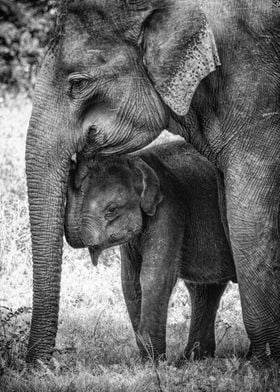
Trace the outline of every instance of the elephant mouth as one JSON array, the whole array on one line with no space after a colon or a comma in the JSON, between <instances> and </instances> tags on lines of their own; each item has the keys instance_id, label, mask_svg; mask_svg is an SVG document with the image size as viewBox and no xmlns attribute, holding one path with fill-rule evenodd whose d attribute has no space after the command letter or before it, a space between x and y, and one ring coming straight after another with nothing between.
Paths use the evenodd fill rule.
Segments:
<instances>
[{"instance_id":1,"label":"elephant mouth","mask_svg":"<svg viewBox=\"0 0 280 392\"><path fill-rule=\"evenodd\" d=\"M95 246L89 246L88 248L91 260L93 265L96 266L97 266L99 257L103 250L101 247Z\"/></svg>"},{"instance_id":2,"label":"elephant mouth","mask_svg":"<svg viewBox=\"0 0 280 392\"><path fill-rule=\"evenodd\" d=\"M96 266L98 265L98 261L100 256L103 251L103 250L116 246L124 245L128 243L133 237L134 236L130 235L129 238L122 238L110 240L110 242L106 245L108 246L87 246L89 251L90 257L93 265Z\"/></svg>"}]
</instances>

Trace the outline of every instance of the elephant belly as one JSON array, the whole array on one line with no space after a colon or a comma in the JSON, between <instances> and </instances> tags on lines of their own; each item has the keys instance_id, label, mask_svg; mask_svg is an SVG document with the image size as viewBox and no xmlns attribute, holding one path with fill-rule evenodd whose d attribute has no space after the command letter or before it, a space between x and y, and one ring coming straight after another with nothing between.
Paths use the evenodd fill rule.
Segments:
<instances>
[{"instance_id":1,"label":"elephant belly","mask_svg":"<svg viewBox=\"0 0 280 392\"><path fill-rule=\"evenodd\" d=\"M202 283L223 283L231 280L236 283L237 281L235 266L228 245L222 241L212 244L212 246L206 242L197 244L194 240L190 245L190 241L186 242L183 247L182 257L179 271L179 277L191 282Z\"/></svg>"}]
</instances>

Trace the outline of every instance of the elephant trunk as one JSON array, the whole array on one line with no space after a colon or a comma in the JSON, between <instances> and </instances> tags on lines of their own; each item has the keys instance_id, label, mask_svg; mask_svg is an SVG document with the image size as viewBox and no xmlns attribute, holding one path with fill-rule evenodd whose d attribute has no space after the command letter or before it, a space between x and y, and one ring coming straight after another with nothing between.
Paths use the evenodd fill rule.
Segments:
<instances>
[{"instance_id":1,"label":"elephant trunk","mask_svg":"<svg viewBox=\"0 0 280 392\"><path fill-rule=\"evenodd\" d=\"M33 311L27 358L28 362L50 359L54 347L57 330L58 318L60 285L63 237L64 208L66 188L70 165L70 158L75 148L70 146L62 136L69 134L69 125L67 121L67 110L61 110L61 105L58 106L59 92L49 87L47 81L38 80L33 109L27 136L26 153L26 168L29 204L33 260ZM42 75L46 74L50 71L42 69Z\"/></svg>"},{"instance_id":2,"label":"elephant trunk","mask_svg":"<svg viewBox=\"0 0 280 392\"><path fill-rule=\"evenodd\" d=\"M33 361L37 359L49 359L54 345L57 328L62 252L63 220L64 216L64 197L66 188L67 168L67 157L64 157L63 161L55 165L61 168L59 175L56 171L54 164L44 146L40 149L46 153L39 155L34 151L39 148L39 144L32 132L30 127L27 143L26 165L29 205L32 242L33 264L33 311L29 344L27 358L28 361ZM35 173L34 167L38 168Z\"/></svg>"}]
</instances>

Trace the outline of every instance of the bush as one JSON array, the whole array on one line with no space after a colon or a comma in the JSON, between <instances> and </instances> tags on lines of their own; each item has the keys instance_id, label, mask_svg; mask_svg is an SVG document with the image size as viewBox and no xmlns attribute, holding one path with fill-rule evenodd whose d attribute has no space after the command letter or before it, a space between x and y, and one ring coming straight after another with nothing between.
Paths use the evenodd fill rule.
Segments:
<instances>
[{"instance_id":1,"label":"bush","mask_svg":"<svg viewBox=\"0 0 280 392\"><path fill-rule=\"evenodd\" d=\"M37 67L43 56L52 31L54 26L56 10L55 0L0 0L0 84L4 89L29 90L33 87Z\"/></svg>"},{"instance_id":2,"label":"bush","mask_svg":"<svg viewBox=\"0 0 280 392\"><path fill-rule=\"evenodd\" d=\"M22 307L15 310L4 306L0 306L0 317L1 321L0 328L0 374L5 366L13 368L18 366L19 360L24 361L26 353L30 326L30 318L31 308L27 307Z\"/></svg>"}]
</instances>

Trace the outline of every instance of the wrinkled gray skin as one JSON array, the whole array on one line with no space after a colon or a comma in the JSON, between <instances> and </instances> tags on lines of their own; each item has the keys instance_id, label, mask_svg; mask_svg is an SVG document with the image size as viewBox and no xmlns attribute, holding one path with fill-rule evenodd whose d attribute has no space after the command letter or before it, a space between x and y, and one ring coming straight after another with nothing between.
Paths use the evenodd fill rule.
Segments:
<instances>
[{"instance_id":1,"label":"wrinkled gray skin","mask_svg":"<svg viewBox=\"0 0 280 392\"><path fill-rule=\"evenodd\" d=\"M147 144L165 128L179 133L220 169L225 198L230 240L239 283L244 323L252 345L252 355L265 363L270 352L273 359L280 359L280 279L279 240L280 132L279 128L280 66L280 9L278 1L265 0L70 0L63 3L54 39L43 63L34 96L34 105L27 138L26 164L30 210L34 272L33 313L27 361L50 358L55 343L58 315L65 197L71 157L75 152L92 155L101 150L107 154L132 151Z\"/></svg>"},{"instance_id":2,"label":"wrinkled gray skin","mask_svg":"<svg viewBox=\"0 0 280 392\"><path fill-rule=\"evenodd\" d=\"M142 358L148 357L156 359L165 357L166 345L166 327L168 304L172 290L178 278L183 278L191 296L192 311L189 338L183 357L188 357L193 353L194 358L202 358L208 355L214 355L215 347L215 318L220 299L229 279L236 281L235 267L221 220L218 197L216 169L190 145L184 142L175 142L147 149L133 157L98 158L93 161L82 159L75 170L71 170L66 208L65 230L67 241L75 246L78 241L89 247L92 260L95 265L101 251L112 246L125 243L121 248L122 287L127 307Z\"/></svg>"}]
</instances>

